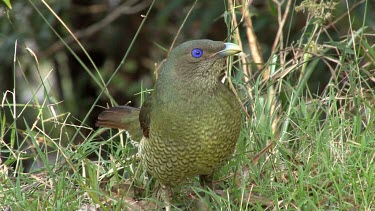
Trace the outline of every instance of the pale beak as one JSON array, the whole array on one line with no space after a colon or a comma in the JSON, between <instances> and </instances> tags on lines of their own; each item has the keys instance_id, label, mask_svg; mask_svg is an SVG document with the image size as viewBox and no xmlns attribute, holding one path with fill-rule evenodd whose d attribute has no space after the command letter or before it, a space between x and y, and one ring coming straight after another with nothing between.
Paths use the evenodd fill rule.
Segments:
<instances>
[{"instance_id":1,"label":"pale beak","mask_svg":"<svg viewBox=\"0 0 375 211\"><path fill-rule=\"evenodd\" d=\"M231 43L225 43L225 48L222 50L216 53L217 54L221 57L224 57L236 54L242 51L242 50L237 44Z\"/></svg>"}]
</instances>

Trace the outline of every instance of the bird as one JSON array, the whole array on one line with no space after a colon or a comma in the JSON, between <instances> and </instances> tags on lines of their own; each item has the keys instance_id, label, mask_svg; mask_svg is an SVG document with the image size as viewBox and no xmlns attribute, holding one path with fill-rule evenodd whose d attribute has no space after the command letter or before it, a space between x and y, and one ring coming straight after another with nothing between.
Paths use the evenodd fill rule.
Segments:
<instances>
[{"instance_id":1,"label":"bird","mask_svg":"<svg viewBox=\"0 0 375 211\"><path fill-rule=\"evenodd\" d=\"M204 187L213 189L213 176L230 158L234 151L241 130L241 108L238 100L233 92L222 81L224 71L227 71L226 58L241 52L241 48L233 43L203 39L187 41L174 48L161 66L152 92L146 99L140 109L128 106L118 106L106 109L99 116L95 126L112 128L125 129L131 138L139 143L139 151L141 162L147 171L161 183L162 196L167 210L171 210L172 188L195 176L199 176L200 184Z\"/></svg>"}]
</instances>

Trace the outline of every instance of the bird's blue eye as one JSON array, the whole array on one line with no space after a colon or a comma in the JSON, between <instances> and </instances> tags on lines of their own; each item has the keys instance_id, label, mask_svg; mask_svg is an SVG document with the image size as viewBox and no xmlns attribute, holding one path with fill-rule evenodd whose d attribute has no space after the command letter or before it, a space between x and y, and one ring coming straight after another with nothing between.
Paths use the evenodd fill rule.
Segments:
<instances>
[{"instance_id":1,"label":"bird's blue eye","mask_svg":"<svg viewBox=\"0 0 375 211\"><path fill-rule=\"evenodd\" d=\"M196 49L193 49L191 53L194 58L200 58L203 54L203 50L199 48L194 48Z\"/></svg>"}]
</instances>

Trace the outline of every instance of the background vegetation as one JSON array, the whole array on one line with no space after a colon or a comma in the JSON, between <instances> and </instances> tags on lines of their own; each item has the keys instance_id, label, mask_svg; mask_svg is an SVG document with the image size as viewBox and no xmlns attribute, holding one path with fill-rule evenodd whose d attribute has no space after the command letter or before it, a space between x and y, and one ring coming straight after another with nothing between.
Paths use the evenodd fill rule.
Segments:
<instances>
[{"instance_id":1,"label":"background vegetation","mask_svg":"<svg viewBox=\"0 0 375 211\"><path fill-rule=\"evenodd\" d=\"M243 47L244 53L228 62L234 65L225 82L235 90L243 106L243 129L233 158L215 177L216 192L208 192L211 200L199 199L199 183L194 179L175 189L174 203L177 209L195 210L196 202L200 201L212 210L294 209L298 210L327 209L354 210L375 210L375 140L374 111L375 103L374 84L375 62L374 39L375 32L374 2L366 0L356 1L343 0L331 1L298 0L248 1L243 0L203 1L130 0L12 1L4 0L0 7L0 89L1 93L0 128L0 208L16 210L61 209L66 210L89 209L117 210L126 208L139 209L161 208L157 183L140 168L135 149L121 132L95 128L95 120L104 107L123 103L139 107L154 81L154 72L174 42L178 44L186 40L205 38L235 42Z\"/></svg>"}]
</instances>

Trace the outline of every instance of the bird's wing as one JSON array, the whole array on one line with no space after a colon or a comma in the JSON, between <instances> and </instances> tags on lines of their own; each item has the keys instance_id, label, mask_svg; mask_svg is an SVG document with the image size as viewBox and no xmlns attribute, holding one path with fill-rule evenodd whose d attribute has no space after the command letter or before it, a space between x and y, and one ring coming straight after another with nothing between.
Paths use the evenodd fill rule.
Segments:
<instances>
[{"instance_id":1,"label":"bird's wing","mask_svg":"<svg viewBox=\"0 0 375 211\"><path fill-rule=\"evenodd\" d=\"M142 129L144 137L149 138L150 119L150 115L152 106L152 93L151 95L147 97L142 106L140 111L139 118L140 125Z\"/></svg>"}]
</instances>

